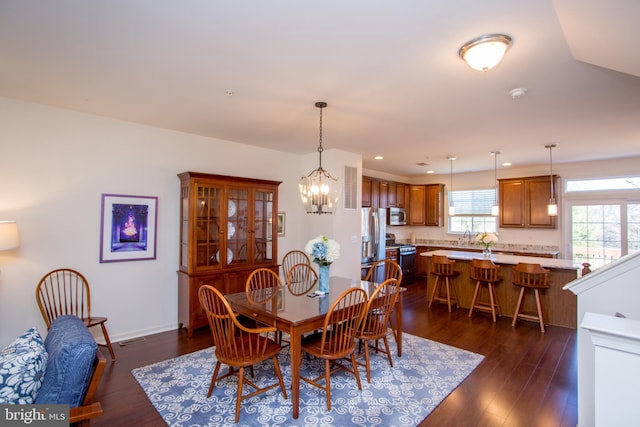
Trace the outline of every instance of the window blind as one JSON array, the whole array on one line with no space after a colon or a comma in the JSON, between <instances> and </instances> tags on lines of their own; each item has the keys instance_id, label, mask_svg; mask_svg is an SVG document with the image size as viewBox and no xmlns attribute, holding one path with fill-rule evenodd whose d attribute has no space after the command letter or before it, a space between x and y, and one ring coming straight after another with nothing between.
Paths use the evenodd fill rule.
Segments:
<instances>
[{"instance_id":1,"label":"window blind","mask_svg":"<svg viewBox=\"0 0 640 427\"><path fill-rule=\"evenodd\" d=\"M449 198L454 202L456 215L491 215L491 209L495 202L496 198L496 190L493 188L491 189L449 191Z\"/></svg>"}]
</instances>

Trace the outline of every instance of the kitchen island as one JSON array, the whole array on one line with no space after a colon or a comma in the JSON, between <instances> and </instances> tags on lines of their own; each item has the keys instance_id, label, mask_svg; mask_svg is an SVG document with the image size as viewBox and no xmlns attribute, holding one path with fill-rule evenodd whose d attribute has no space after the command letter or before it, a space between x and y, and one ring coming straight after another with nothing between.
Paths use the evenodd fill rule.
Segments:
<instances>
[{"instance_id":1,"label":"kitchen island","mask_svg":"<svg viewBox=\"0 0 640 427\"><path fill-rule=\"evenodd\" d=\"M553 325L576 329L577 325L577 301L574 293L563 290L563 286L579 277L582 266L570 260L527 256L493 254L489 257L496 265L500 265L502 281L496 286L497 297L503 316L513 317L517 303L520 288L512 285L512 272L511 267L516 265L520 262L527 263L536 263L550 270L549 279L550 288L542 291L541 296L545 323ZM442 255L456 261L455 270L461 274L453 281L459 299L459 303L462 308L469 309L476 283L470 279L470 261L475 258L480 259L484 258L481 253L461 251L438 250L423 253L419 256L426 257L430 272L430 256L435 255ZM535 311L535 303L532 294L525 297L525 311ZM432 274L428 274L428 296L433 288L435 278Z\"/></svg>"}]
</instances>

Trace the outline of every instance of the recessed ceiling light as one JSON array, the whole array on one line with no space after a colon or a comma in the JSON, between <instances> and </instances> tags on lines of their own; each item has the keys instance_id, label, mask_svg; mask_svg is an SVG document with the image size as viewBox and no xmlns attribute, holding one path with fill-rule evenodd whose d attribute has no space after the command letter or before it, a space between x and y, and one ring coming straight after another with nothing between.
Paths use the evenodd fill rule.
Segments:
<instances>
[{"instance_id":1,"label":"recessed ceiling light","mask_svg":"<svg viewBox=\"0 0 640 427\"><path fill-rule=\"evenodd\" d=\"M427 174L433 174L436 172L433 170L429 170L428 169Z\"/></svg>"},{"instance_id":2,"label":"recessed ceiling light","mask_svg":"<svg viewBox=\"0 0 640 427\"><path fill-rule=\"evenodd\" d=\"M512 163L508 162L506 162L502 163L503 168L504 167L507 167L512 166Z\"/></svg>"},{"instance_id":3,"label":"recessed ceiling light","mask_svg":"<svg viewBox=\"0 0 640 427\"><path fill-rule=\"evenodd\" d=\"M377 160L382 160L383 158L383 156L377 155L379 156L375 156L374 159Z\"/></svg>"}]
</instances>

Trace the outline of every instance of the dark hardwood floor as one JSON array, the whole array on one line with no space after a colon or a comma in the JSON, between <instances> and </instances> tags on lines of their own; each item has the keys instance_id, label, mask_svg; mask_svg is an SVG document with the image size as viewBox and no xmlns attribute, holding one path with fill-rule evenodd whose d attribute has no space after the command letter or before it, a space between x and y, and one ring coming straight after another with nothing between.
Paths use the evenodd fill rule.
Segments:
<instances>
[{"instance_id":1,"label":"dark hardwood floor","mask_svg":"<svg viewBox=\"0 0 640 427\"><path fill-rule=\"evenodd\" d=\"M550 325L543 335L534 322L520 322L515 329L511 327L511 317L503 317L493 324L490 313L478 313L470 320L467 310L460 309L449 314L445 305L433 305L431 309L427 308L426 286L423 279L408 285L404 297L404 330L408 333L485 355L485 359L473 373L421 423L421 427L434 426L513 426L576 427L577 418L576 331ZM117 361L107 365L97 396L105 413L91 422L94 427L107 426L160 426L164 424L131 374L132 369L204 348L213 344L208 329L202 329L189 340L184 330L156 334L125 346L115 345ZM459 283L458 286L473 285Z\"/></svg>"}]
</instances>

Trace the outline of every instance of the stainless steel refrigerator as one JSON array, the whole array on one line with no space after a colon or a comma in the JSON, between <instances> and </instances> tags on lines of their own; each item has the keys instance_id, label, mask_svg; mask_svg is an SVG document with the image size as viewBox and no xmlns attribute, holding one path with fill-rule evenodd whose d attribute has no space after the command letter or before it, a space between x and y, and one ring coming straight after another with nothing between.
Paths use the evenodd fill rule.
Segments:
<instances>
[{"instance_id":1,"label":"stainless steel refrigerator","mask_svg":"<svg viewBox=\"0 0 640 427\"><path fill-rule=\"evenodd\" d=\"M376 261L385 259L386 255L385 241L386 237L386 209L362 208L361 227L362 241L361 268L363 278L370 266ZM384 267L379 271L375 272L372 278L374 282L381 283L384 279Z\"/></svg>"}]
</instances>

